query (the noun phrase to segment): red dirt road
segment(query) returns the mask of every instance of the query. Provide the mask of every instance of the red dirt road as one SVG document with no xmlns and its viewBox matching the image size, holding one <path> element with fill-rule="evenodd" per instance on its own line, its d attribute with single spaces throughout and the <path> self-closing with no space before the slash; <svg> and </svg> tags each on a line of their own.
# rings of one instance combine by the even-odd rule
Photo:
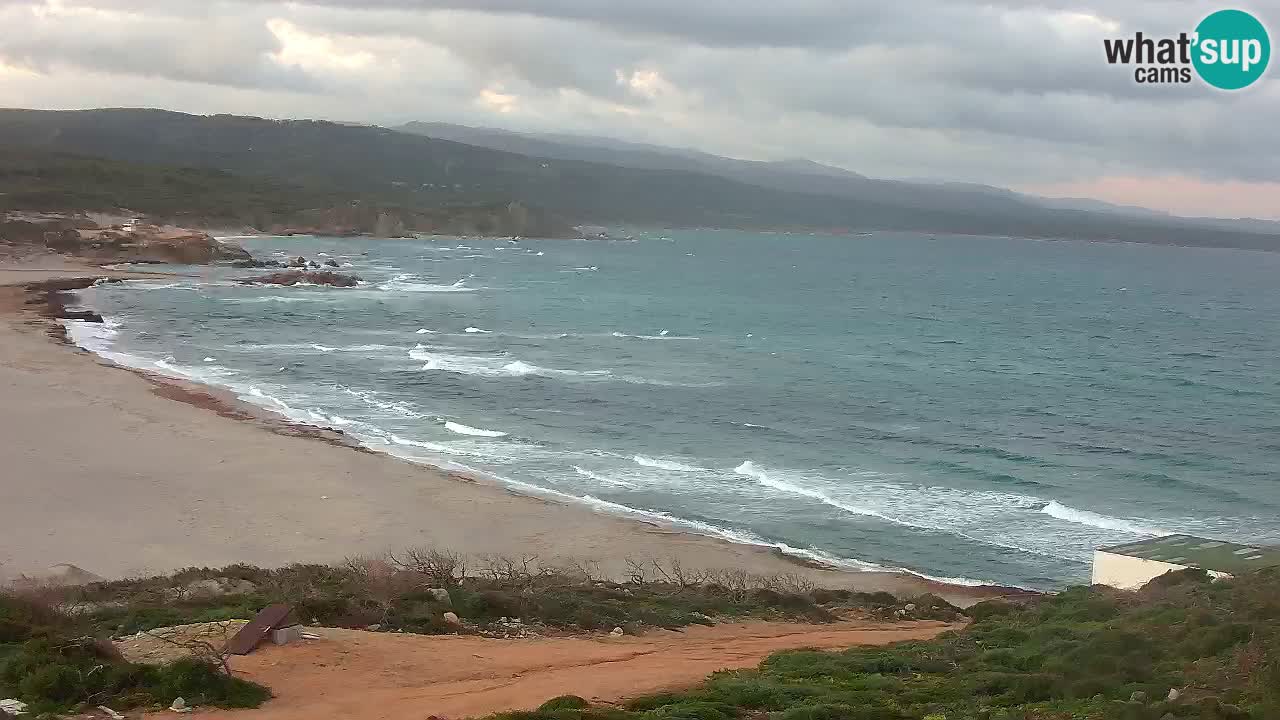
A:
<svg viewBox="0 0 1280 720">
<path fill-rule="evenodd" d="M 236 673 L 269 686 L 277 697 L 256 711 L 197 711 L 202 718 L 236 720 L 313 720 L 317 718 L 343 718 L 348 720 L 464 718 L 517 709 L 530 709 L 557 695 L 576 694 L 592 700 L 613 701 L 659 690 L 694 685 L 716 669 L 753 667 L 774 651 L 795 648 L 834 649 L 932 637 L 956 626 L 926 621 L 890 624 L 862 622 L 816 625 L 781 623 L 724 624 L 714 627 L 695 626 L 683 632 L 657 631 L 638 637 L 578 637 L 505 640 L 463 636 L 419 636 L 330 629 L 315 630 L 324 639 L 280 647 L 266 645 L 251 655 L 231 659 Z"/>
</svg>

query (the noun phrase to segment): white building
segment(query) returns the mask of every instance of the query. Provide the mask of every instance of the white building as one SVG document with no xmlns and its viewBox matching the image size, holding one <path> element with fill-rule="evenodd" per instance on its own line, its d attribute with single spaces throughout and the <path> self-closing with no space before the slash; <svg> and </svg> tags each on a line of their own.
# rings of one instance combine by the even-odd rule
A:
<svg viewBox="0 0 1280 720">
<path fill-rule="evenodd" d="M 1172 571 L 1194 568 L 1202 569 L 1215 579 L 1280 565 L 1280 547 L 1249 546 L 1186 535 L 1173 535 L 1099 549 L 1094 552 L 1092 583 L 1112 586 L 1121 589 L 1138 589 L 1154 578 Z"/>
</svg>

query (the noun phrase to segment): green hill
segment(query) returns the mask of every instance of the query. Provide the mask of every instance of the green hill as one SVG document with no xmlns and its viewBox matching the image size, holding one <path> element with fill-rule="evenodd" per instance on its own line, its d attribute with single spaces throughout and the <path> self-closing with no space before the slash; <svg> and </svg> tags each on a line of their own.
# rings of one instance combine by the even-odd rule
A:
<svg viewBox="0 0 1280 720">
<path fill-rule="evenodd" d="M 234 116 L 196 116 L 156 110 L 113 109 L 75 111 L 0 110 L 0 147 L 84 155 L 138 164 L 212 169 L 295 188 L 299 194 L 369 198 L 385 204 L 414 209 L 516 202 L 546 210 L 575 222 L 758 228 L 907 231 L 1149 242 L 1169 244 L 1280 249 L 1280 235 L 1199 227 L 1173 219 L 1128 217 L 1068 209 L 1047 209 L 1014 202 L 974 202 L 972 209 L 922 201 L 918 195 L 857 191 L 859 177 L 825 177 L 787 166 L 787 177 L 805 177 L 804 184 L 780 189 L 690 170 L 620 166 L 574 159 L 545 158 L 491 149 L 380 128 L 304 120 L 280 121 Z M 837 195 L 795 190 L 838 181 L 852 183 L 848 192 Z"/>
</svg>

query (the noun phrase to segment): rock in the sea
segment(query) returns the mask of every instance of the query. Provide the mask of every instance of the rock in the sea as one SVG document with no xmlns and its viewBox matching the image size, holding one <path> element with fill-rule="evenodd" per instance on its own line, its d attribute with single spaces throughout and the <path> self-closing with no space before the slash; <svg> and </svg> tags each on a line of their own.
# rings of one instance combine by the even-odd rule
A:
<svg viewBox="0 0 1280 720">
<path fill-rule="evenodd" d="M 330 267 L 339 267 L 339 263 L 333 259 L 329 259 L 325 261 L 324 265 Z"/>
<path fill-rule="evenodd" d="M 281 267 L 281 264 L 275 260 L 264 260 L 250 259 L 248 260 L 239 260 L 232 263 L 232 266 L 236 268 L 252 268 L 275 267 Z"/>
<path fill-rule="evenodd" d="M 307 267 L 307 262 L 306 258 L 302 256 L 298 256 L 289 262 L 287 266 L 290 267 Z"/>
<path fill-rule="evenodd" d="M 362 280 L 359 276 L 328 271 L 308 270 L 288 270 L 282 272 L 241 280 L 244 284 L 269 284 L 291 286 L 301 283 L 339 287 L 354 287 Z"/>
</svg>

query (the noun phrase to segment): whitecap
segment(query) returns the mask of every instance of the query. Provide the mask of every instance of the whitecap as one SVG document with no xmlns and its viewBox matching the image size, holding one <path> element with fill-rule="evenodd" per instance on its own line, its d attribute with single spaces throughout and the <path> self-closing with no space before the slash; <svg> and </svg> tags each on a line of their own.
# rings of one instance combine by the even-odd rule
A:
<svg viewBox="0 0 1280 720">
<path fill-rule="evenodd" d="M 645 467 L 680 472 L 705 472 L 706 469 L 670 460 L 650 458 L 642 455 L 636 455 L 631 459 L 638 465 Z"/>
<path fill-rule="evenodd" d="M 465 292 L 474 292 L 476 288 L 470 288 L 465 286 L 467 278 L 462 278 L 451 284 L 445 285 L 421 281 L 418 276 L 411 274 L 399 274 L 392 279 L 375 286 L 380 290 L 394 292 L 450 293 Z"/>
<path fill-rule="evenodd" d="M 463 332 L 470 334 L 487 334 L 491 331 L 484 330 L 474 326 L 470 326 L 465 328 Z"/>
<path fill-rule="evenodd" d="M 1039 512 L 1061 520 L 1091 527 L 1140 535 L 1159 536 L 1171 534 L 1171 532 L 1143 524 L 1143 521 L 1113 517 L 1086 510 L 1082 510 L 1067 506 L 1055 501 L 1049 501 Z"/>
<path fill-rule="evenodd" d="M 637 487 L 629 482 L 599 474 L 575 465 L 574 464 L 573 468 L 576 473 L 589 479 L 609 485 L 631 488 Z"/>
<path fill-rule="evenodd" d="M 459 434 L 472 436 L 498 438 L 507 436 L 506 432 L 477 428 L 451 421 L 447 421 L 443 424 L 447 430 Z"/>
<path fill-rule="evenodd" d="M 873 517 L 895 524 L 908 526 L 912 525 L 871 509 L 862 507 L 845 502 L 837 500 L 820 491 L 800 486 L 787 481 L 774 478 L 748 460 L 734 468 L 734 472 L 740 475 L 752 478 L 764 486 L 786 493 L 806 497 L 845 511 L 852 514 Z"/>
</svg>

